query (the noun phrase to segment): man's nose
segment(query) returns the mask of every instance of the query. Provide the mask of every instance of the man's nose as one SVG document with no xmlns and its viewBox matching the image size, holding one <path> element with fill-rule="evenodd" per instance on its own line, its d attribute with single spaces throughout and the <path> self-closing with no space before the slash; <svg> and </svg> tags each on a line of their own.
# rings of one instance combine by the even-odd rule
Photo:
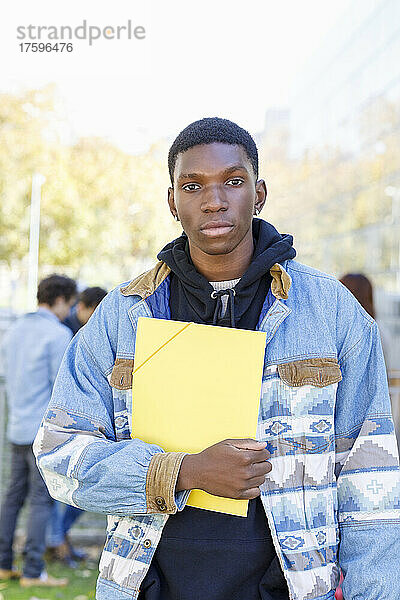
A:
<svg viewBox="0 0 400 600">
<path fill-rule="evenodd" d="M 205 212 L 209 211 L 214 212 L 227 209 L 227 202 L 223 188 L 219 185 L 215 185 L 213 186 L 209 186 L 205 191 L 204 197 L 201 208 Z"/>
</svg>

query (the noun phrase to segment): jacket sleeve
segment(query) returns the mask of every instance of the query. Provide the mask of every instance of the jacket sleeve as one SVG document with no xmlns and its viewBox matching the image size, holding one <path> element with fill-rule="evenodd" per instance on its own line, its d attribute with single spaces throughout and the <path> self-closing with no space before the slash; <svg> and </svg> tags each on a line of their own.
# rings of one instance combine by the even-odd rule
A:
<svg viewBox="0 0 400 600">
<path fill-rule="evenodd" d="M 65 354 L 55 383 L 51 400 L 34 443 L 34 450 L 39 468 L 51 495 L 56 499 L 82 509 L 102 513 L 125 516 L 155 512 L 173 513 L 182 508 L 187 496 L 181 492 L 175 496 L 175 485 L 184 453 L 166 453 L 157 445 L 145 443 L 139 439 L 116 440 L 114 421 L 114 405 L 112 391 L 108 378 L 115 360 L 116 329 L 118 322 L 113 305 L 109 299 L 104 299 L 88 323 L 72 340 Z"/>
<path fill-rule="evenodd" d="M 343 379 L 338 385 L 335 419 L 336 439 L 336 467 L 340 540 L 339 549 L 339 563 L 344 575 L 343 594 L 346 600 L 387 600 L 400 597 L 400 580 L 398 576 L 400 548 L 400 485 L 398 452 L 391 411 L 386 372 L 380 338 L 376 322 L 354 301 L 342 313 L 348 323 L 339 358 Z"/>
</svg>

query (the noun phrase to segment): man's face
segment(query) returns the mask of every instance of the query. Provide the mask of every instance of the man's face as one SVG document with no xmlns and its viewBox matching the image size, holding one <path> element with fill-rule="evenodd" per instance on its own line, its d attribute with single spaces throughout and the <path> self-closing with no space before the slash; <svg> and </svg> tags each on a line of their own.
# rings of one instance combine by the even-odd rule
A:
<svg viewBox="0 0 400 600">
<path fill-rule="evenodd" d="M 60 321 L 63 321 L 68 315 L 72 306 L 73 306 L 77 297 L 73 297 L 68 301 L 62 296 L 56 297 L 55 303 L 51 307 L 52 312 L 58 317 Z"/>
<path fill-rule="evenodd" d="M 76 306 L 76 313 L 79 321 L 82 325 L 86 324 L 93 313 L 96 307 L 95 306 L 91 307 L 87 307 L 82 301 L 79 301 Z"/>
<path fill-rule="evenodd" d="M 260 211 L 265 202 L 266 194 L 265 182 L 261 180 L 256 182 L 255 175 L 250 161 L 242 146 L 217 143 L 198 145 L 178 155 L 174 173 L 174 187 L 169 189 L 169 203 L 172 214 L 178 215 L 191 246 L 195 246 L 204 253 L 210 255 L 227 254 L 234 250 L 247 235 L 251 235 L 251 223 L 256 208 Z"/>
</svg>

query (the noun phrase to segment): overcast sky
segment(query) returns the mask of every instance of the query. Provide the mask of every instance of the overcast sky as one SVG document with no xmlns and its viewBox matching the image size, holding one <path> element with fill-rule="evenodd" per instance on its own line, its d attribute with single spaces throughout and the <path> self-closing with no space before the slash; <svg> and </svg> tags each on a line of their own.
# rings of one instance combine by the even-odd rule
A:
<svg viewBox="0 0 400 600">
<path fill-rule="evenodd" d="M 19 0 L 9 4 L 0 24 L 2 64 L 0 83 L 0 91 L 38 87 L 51 82 L 57 83 L 73 135 L 98 135 L 107 137 L 127 151 L 140 151 L 161 137 L 171 137 L 192 120 L 205 116 L 219 115 L 233 119 L 254 133 L 262 129 L 266 110 L 273 107 L 289 107 L 291 91 L 309 57 L 316 52 L 334 23 L 344 14 L 352 0 L 279 0 L 204 0 L 200 3 L 181 0 L 149 0 L 145 1 L 119 0 L 100 4 L 99 0 L 60 3 L 53 0 Z M 84 41 L 75 41 L 73 53 L 20 53 L 16 27 L 30 25 L 80 25 L 85 18 L 89 25 L 109 26 L 125 25 L 129 18 L 134 26 L 144 25 L 146 32 L 145 40 L 98 40 L 91 47 Z"/>
</svg>

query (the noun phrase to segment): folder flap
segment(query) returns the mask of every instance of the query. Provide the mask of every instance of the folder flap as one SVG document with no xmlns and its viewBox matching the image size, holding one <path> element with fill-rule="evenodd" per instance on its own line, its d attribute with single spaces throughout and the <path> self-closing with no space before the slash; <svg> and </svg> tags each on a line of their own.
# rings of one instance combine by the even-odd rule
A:
<svg viewBox="0 0 400 600">
<path fill-rule="evenodd" d="M 133 372 L 133 375 L 149 361 L 168 344 L 173 341 L 176 337 L 185 331 L 192 323 L 188 322 L 182 328 L 182 326 L 159 345 L 155 347 L 155 349 L 142 361 L 136 366 Z"/>
</svg>

